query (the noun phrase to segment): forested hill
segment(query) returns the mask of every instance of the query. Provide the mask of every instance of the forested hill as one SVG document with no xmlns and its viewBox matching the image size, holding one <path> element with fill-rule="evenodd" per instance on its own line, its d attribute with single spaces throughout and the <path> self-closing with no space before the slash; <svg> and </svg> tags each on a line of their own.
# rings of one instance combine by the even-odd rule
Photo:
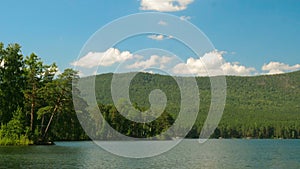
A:
<svg viewBox="0 0 300 169">
<path fill-rule="evenodd" d="M 230 76 L 226 76 L 227 88 L 227 93 L 225 110 L 219 126 L 212 137 L 235 138 L 247 137 L 262 138 L 300 138 L 300 71 L 283 74 L 255 76 L 244 77 Z M 160 89 L 166 94 L 168 101 L 166 111 L 175 118 L 180 109 L 180 90 L 175 80 L 170 76 L 156 74 L 142 73 L 138 73 L 131 82 L 129 94 L 130 93 L 131 102 L 138 107 L 145 109 L 149 109 L 149 95 L 152 90 L 156 89 Z M 197 81 L 200 93 L 201 103 L 200 109 L 196 123 L 188 137 L 198 137 L 210 106 L 210 81 L 208 77 L 197 77 Z M 112 74 L 104 74 L 96 76 L 96 97 L 98 102 L 105 105 L 113 103 L 111 97 L 111 92 L 110 88 L 111 84 Z"/>
<path fill-rule="evenodd" d="M 88 97 L 81 98 L 76 95 L 72 95 L 72 91 L 76 91 L 84 97 L 85 92 L 80 93 L 71 83 L 75 81 L 84 82 L 92 77 L 79 78 L 78 72 L 71 69 L 65 69 L 62 73 L 58 73 L 58 68 L 55 63 L 49 65 L 44 63 L 34 52 L 28 56 L 23 56 L 20 44 L 10 44 L 5 47 L 1 42 L 0 45 L 0 145 L 43 144 L 58 140 L 84 140 L 89 139 L 81 126 L 74 108 L 74 102 L 80 104 L 82 110 L 81 112 L 88 124 L 95 124 L 92 135 L 97 139 L 116 139 L 115 133 L 107 130 L 108 124 L 103 121 L 99 124 L 99 116 L 92 113 L 95 108 L 88 109 Z M 227 85 L 227 98 L 224 113 L 218 127 L 211 137 L 218 138 L 243 138 L 247 137 L 260 138 L 300 138 L 300 71 L 291 73 L 277 75 L 248 77 L 226 77 Z M 190 77 L 174 77 L 156 74 L 138 73 L 130 82 L 129 92 L 131 101 L 134 107 L 140 111 L 133 111 L 122 97 L 117 102 L 122 105 L 121 114 L 112 102 L 111 89 L 112 74 L 104 74 L 96 76 L 96 96 L 101 113 L 109 125 L 125 135 L 133 137 L 151 138 L 157 136 L 171 127 L 180 110 L 181 92 L 175 80 L 186 82 Z M 172 129 L 171 134 L 166 135 L 161 139 L 169 139 L 175 134 L 180 137 L 185 136 L 183 131 L 190 131 L 187 137 L 198 137 L 208 113 L 211 101 L 210 79 L 206 77 L 196 77 L 200 94 L 200 107 L 196 122 L 191 130 L 184 122 Z M 166 108 L 156 120 L 158 109 L 150 109 L 149 94 L 156 89 L 160 89 L 165 93 L 167 100 Z M 154 120 L 148 123 L 136 123 L 123 117 L 123 114 L 133 117 L 144 119 L 149 117 Z M 193 91 L 189 83 L 185 83 L 186 95 Z M 126 78 L 129 74 L 116 74 L 121 78 Z M 124 86 L 124 81 L 116 83 L 120 87 Z M 190 97 L 190 103 L 195 103 L 195 99 Z M 185 109 L 193 110 L 192 105 Z M 154 98 L 158 104 L 162 102 Z M 128 92 L 121 90 L 117 92 Z"/>
</svg>

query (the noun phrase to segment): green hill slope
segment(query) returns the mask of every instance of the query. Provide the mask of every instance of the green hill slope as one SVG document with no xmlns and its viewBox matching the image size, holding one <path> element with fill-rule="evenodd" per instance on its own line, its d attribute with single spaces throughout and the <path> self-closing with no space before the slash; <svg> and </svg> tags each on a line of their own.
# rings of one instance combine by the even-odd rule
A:
<svg viewBox="0 0 300 169">
<path fill-rule="evenodd" d="M 227 93 L 226 104 L 222 119 L 212 138 L 225 137 L 225 138 L 234 137 L 238 138 L 243 137 L 268 138 L 300 138 L 300 71 L 296 72 L 276 75 L 269 75 L 246 77 L 242 77 L 230 76 L 226 77 L 227 87 Z M 131 82 L 129 93 L 131 102 L 144 109 L 148 109 L 150 105 L 149 100 L 149 95 L 152 90 L 157 89 L 161 89 L 166 95 L 168 100 L 166 110 L 170 114 L 175 118 L 180 109 L 180 90 L 175 80 L 170 76 L 156 74 L 138 73 Z M 197 120 L 193 128 L 187 137 L 198 137 L 210 106 L 210 81 L 208 77 L 196 77 L 200 93 L 201 105 Z M 110 87 L 111 85 L 112 74 L 104 74 L 96 76 L 96 97 L 98 102 L 102 104 L 113 104 Z M 179 78 L 188 78 L 186 77 L 176 77 Z"/>
</svg>

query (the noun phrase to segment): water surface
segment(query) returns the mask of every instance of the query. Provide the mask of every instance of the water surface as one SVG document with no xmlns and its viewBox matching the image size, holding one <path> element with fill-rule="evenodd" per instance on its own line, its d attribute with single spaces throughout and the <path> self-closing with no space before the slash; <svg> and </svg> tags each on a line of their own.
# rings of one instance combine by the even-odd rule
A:
<svg viewBox="0 0 300 169">
<path fill-rule="evenodd" d="M 196 140 L 185 140 L 170 151 L 155 157 L 140 159 L 133 159 L 120 157 L 109 153 L 99 147 L 92 142 L 56 142 L 56 146 L 14 146 L 0 147 L 0 168 L 134 168 L 138 169 L 147 168 L 168 168 L 189 168 L 193 169 L 201 168 L 208 169 L 221 168 L 228 169 L 253 168 L 296 169 L 300 168 L 300 140 L 254 140 L 222 139 L 220 140 L 210 140 L 203 144 L 199 144 Z M 118 144 L 118 142 L 113 142 L 110 144 Z"/>
</svg>

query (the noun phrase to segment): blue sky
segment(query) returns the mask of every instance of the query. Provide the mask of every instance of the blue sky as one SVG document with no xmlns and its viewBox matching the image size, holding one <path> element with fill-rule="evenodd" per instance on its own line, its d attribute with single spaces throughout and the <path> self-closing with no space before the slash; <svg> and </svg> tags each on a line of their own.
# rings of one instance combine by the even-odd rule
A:
<svg viewBox="0 0 300 169">
<path fill-rule="evenodd" d="M 234 72 L 231 74 L 250 75 L 265 73 L 278 73 L 290 71 L 299 70 L 300 36 L 300 1 L 296 0 L 217 0 L 180 0 L 152 1 L 152 3 L 147 0 L 107 0 L 83 1 L 69 0 L 35 1 L 31 0 L 25 1 L 13 1 L 1 1 L 0 10 L 2 14 L 0 17 L 1 22 L 0 31 L 0 41 L 7 45 L 9 43 L 18 43 L 22 45 L 22 50 L 24 55 L 28 55 L 32 52 L 36 53 L 47 63 L 56 62 L 61 69 L 72 67 L 71 63 L 74 63 L 82 47 L 92 34 L 105 25 L 114 20 L 127 15 L 136 13 L 154 11 L 167 13 L 178 16 L 187 16 L 188 20 L 202 30 L 214 45 L 219 52 L 217 54 L 221 56 L 227 64 L 228 70 L 239 69 L 242 65 L 246 71 L 249 67 L 251 70 L 244 72 Z M 128 50 L 132 52 L 143 47 L 162 46 L 169 50 L 173 43 L 171 37 L 169 44 L 162 45 L 163 41 L 150 39 L 147 34 L 146 38 L 140 38 L 140 43 L 134 43 L 129 40 L 127 45 L 120 45 L 116 47 L 120 52 Z M 177 54 L 182 58 L 188 59 L 187 53 L 180 50 Z M 158 3 L 165 2 L 166 7 Z M 265 70 L 261 69 L 265 63 Z M 164 41 L 168 41 L 167 37 Z"/>
</svg>

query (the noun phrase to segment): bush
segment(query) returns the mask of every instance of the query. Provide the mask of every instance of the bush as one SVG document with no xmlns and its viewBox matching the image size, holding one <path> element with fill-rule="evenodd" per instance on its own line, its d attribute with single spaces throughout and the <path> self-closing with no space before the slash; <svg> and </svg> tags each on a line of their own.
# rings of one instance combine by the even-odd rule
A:
<svg viewBox="0 0 300 169">
<path fill-rule="evenodd" d="M 23 125 L 24 118 L 24 114 L 23 114 L 21 109 L 19 107 L 13 114 L 13 118 L 5 125 L 1 125 L 0 134 L 0 145 L 25 145 L 32 144 L 32 141 L 29 140 L 28 135 L 29 128 L 27 126 L 24 130 L 24 123 Z"/>
</svg>

